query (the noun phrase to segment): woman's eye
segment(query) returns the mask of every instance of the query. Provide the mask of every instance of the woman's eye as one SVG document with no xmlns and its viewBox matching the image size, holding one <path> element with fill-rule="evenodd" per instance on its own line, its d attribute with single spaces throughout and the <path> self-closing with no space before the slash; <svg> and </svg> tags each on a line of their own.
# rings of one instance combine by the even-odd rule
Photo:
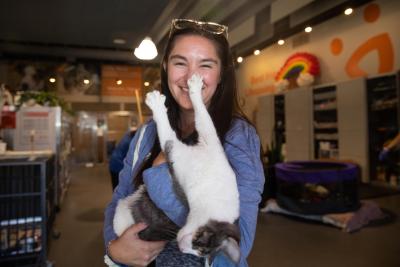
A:
<svg viewBox="0 0 400 267">
<path fill-rule="evenodd" d="M 182 62 L 175 62 L 174 65 L 177 66 L 183 66 L 186 65 Z"/>
<path fill-rule="evenodd" d="M 201 65 L 202 68 L 212 68 L 212 66 L 210 65 Z"/>
</svg>

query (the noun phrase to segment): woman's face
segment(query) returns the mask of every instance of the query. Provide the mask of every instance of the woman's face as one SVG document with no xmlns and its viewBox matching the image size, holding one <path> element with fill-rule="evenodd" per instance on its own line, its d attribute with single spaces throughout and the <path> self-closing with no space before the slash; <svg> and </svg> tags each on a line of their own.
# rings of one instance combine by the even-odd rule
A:
<svg viewBox="0 0 400 267">
<path fill-rule="evenodd" d="M 203 84 L 202 95 L 203 101 L 207 107 L 208 106 L 220 80 L 221 66 L 221 62 L 217 54 L 216 48 L 213 42 L 204 37 L 196 35 L 190 35 L 177 37 L 175 44 L 168 58 L 167 75 L 168 73 L 168 85 L 172 95 L 180 107 L 181 111 L 190 110 L 194 109 L 190 100 L 187 82 L 190 77 L 195 73 L 199 74 L 203 79 Z"/>
</svg>

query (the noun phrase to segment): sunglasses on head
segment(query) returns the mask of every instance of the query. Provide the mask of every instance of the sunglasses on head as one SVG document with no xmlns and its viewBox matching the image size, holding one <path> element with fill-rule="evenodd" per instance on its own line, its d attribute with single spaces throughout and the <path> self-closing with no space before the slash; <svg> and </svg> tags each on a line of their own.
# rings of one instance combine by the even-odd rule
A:
<svg viewBox="0 0 400 267">
<path fill-rule="evenodd" d="M 227 39 L 228 37 L 228 28 L 227 26 L 212 22 L 205 22 L 188 19 L 174 19 L 171 24 L 170 35 L 171 36 L 175 29 L 176 30 L 180 30 L 190 28 L 197 28 L 216 35 L 223 34 Z"/>
</svg>

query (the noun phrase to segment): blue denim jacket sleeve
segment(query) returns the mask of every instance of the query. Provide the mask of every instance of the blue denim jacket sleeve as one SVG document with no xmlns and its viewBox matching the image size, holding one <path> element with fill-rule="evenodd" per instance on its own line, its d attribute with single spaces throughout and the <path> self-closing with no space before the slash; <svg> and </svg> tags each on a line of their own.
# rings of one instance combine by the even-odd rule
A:
<svg viewBox="0 0 400 267">
<path fill-rule="evenodd" d="M 118 185 L 115 189 L 113 194 L 112 199 L 106 208 L 105 213 L 104 226 L 103 231 L 105 246 L 112 240 L 116 239 L 117 237 L 113 229 L 113 221 L 115 210 L 117 204 L 120 199 L 124 198 L 133 192 L 133 188 L 131 178 L 132 163 L 133 157 L 133 152 L 139 137 L 138 132 L 131 141 L 128 152 L 126 156 L 123 161 L 124 166 L 119 175 L 119 181 Z"/>
<path fill-rule="evenodd" d="M 158 208 L 162 209 L 165 214 L 175 223 L 179 226 L 184 226 L 188 212 L 188 208 L 183 205 L 180 200 L 176 197 L 173 186 L 170 174 L 168 164 L 164 163 L 157 166 L 148 169 L 143 172 L 143 176 L 144 182 L 147 186 L 147 189 L 151 199 L 153 200 Z"/>
<path fill-rule="evenodd" d="M 253 244 L 257 222 L 258 208 L 258 204 L 261 199 L 261 195 L 264 183 L 264 175 L 262 165 L 260 158 L 260 144 L 259 139 L 254 128 L 242 120 L 236 120 L 233 127 L 227 134 L 224 144 L 224 148 L 230 163 L 237 177 L 238 186 L 240 197 L 240 214 L 239 223 L 241 235 L 240 247 L 242 256 L 239 265 L 241 267 L 248 266 L 246 259 L 249 254 Z M 188 211 L 176 197 L 174 193 L 171 178 L 166 164 L 162 164 L 154 168 L 148 169 L 143 175 L 150 196 L 157 206 L 164 210 L 168 217 L 182 227 L 185 222 Z M 221 253 L 214 260 L 212 267 L 227 267 L 235 265 Z"/>
</svg>

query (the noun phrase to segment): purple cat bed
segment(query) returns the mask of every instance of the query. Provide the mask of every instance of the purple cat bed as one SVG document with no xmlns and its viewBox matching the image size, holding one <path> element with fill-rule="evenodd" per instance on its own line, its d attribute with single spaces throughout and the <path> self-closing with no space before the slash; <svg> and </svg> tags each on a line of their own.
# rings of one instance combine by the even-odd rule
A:
<svg viewBox="0 0 400 267">
<path fill-rule="evenodd" d="M 275 165 L 276 178 L 277 184 L 277 201 L 280 206 L 290 211 L 305 214 L 320 214 L 344 212 L 357 210 L 360 206 L 358 197 L 357 188 L 359 173 L 358 167 L 354 164 L 337 162 L 309 161 L 292 161 L 294 162 L 279 163 Z"/>
</svg>

